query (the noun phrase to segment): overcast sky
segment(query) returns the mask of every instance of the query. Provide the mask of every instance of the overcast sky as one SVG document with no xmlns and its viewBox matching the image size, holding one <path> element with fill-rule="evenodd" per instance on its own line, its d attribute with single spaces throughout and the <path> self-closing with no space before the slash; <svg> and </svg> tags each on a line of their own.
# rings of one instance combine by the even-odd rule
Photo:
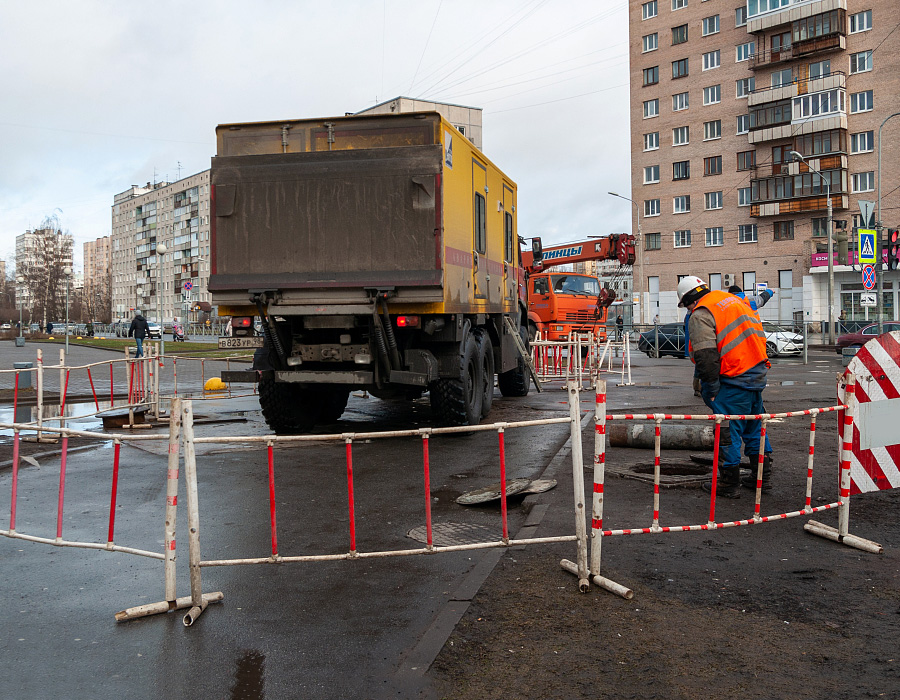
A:
<svg viewBox="0 0 900 700">
<path fill-rule="evenodd" d="M 215 126 L 222 123 L 343 115 L 401 95 L 483 108 L 484 152 L 519 185 L 519 235 L 544 237 L 545 245 L 631 229 L 631 204 L 605 194 L 611 189 L 627 196 L 630 190 L 628 110 L 627 0 L 344 0 L 337 2 L 219 0 L 141 3 L 35 0 L 0 3 L 0 258 L 13 262 L 15 237 L 54 215 L 76 241 L 76 269 L 81 269 L 82 243 L 110 233 L 112 197 L 135 184 L 174 180 L 209 168 L 215 149 Z"/>
</svg>

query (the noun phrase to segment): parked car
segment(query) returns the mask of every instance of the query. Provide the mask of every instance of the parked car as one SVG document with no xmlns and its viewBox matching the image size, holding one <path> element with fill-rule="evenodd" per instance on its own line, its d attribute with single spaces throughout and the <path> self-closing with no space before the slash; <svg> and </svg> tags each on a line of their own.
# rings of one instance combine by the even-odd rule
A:
<svg viewBox="0 0 900 700">
<path fill-rule="evenodd" d="M 0 331 L 7 331 L 12 330 L 12 325 L 9 323 L 3 323 L 5 324 L 0 325 Z"/>
<path fill-rule="evenodd" d="M 658 356 L 657 352 L 657 328 L 651 329 L 640 334 L 638 342 L 638 350 L 645 353 L 650 357 L 670 355 L 683 358 L 685 345 L 684 324 L 680 323 L 666 323 L 658 326 Z"/>
<path fill-rule="evenodd" d="M 148 321 L 148 335 L 150 339 L 162 339 L 162 334 L 161 327 L 159 323 L 151 321 Z"/>
<path fill-rule="evenodd" d="M 803 350 L 803 336 L 790 330 L 786 330 L 775 324 L 768 322 L 762 322 L 763 329 L 766 334 L 766 349 L 768 357 L 775 357 L 781 355 L 786 355 L 801 354 Z"/>
<path fill-rule="evenodd" d="M 838 337 L 836 343 L 836 352 L 840 355 L 845 347 L 856 348 L 862 347 L 863 345 L 874 337 L 878 335 L 878 324 L 876 323 L 863 327 L 860 331 L 844 334 Z M 900 331 L 900 323 L 896 322 L 883 322 L 883 332 Z"/>
</svg>

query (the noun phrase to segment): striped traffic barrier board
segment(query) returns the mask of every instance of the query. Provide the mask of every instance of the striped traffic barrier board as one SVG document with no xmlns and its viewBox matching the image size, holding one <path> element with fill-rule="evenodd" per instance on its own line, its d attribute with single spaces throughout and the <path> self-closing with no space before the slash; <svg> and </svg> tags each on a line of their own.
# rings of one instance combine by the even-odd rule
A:
<svg viewBox="0 0 900 700">
<path fill-rule="evenodd" d="M 866 343 L 848 364 L 847 372 L 856 376 L 855 394 L 858 404 L 854 420 L 851 461 L 851 494 L 896 488 L 900 486 L 900 390 L 900 330 L 875 337 Z"/>
</svg>

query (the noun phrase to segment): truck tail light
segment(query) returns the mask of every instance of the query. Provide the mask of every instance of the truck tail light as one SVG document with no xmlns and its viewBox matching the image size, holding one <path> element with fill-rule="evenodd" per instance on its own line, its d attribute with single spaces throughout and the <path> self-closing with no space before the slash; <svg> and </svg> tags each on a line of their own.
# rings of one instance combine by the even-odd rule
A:
<svg viewBox="0 0 900 700">
<path fill-rule="evenodd" d="M 252 333 L 254 317 L 233 317 L 231 321 L 232 333 L 235 336 L 246 336 Z"/>
<path fill-rule="evenodd" d="M 420 317 L 417 315 L 411 315 L 407 316 L 398 316 L 396 319 L 396 324 L 398 328 L 402 328 L 406 327 L 413 328 L 418 328 L 420 325 Z"/>
</svg>

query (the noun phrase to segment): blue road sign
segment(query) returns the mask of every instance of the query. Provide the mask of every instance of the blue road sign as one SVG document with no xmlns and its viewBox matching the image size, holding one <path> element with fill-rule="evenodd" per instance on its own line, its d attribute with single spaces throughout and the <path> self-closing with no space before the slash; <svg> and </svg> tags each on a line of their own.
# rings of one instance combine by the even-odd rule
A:
<svg viewBox="0 0 900 700">
<path fill-rule="evenodd" d="M 876 263 L 875 242 L 875 237 L 876 231 L 868 229 L 858 229 L 859 257 L 859 263 L 864 264 L 868 263 L 873 265 Z"/>
<path fill-rule="evenodd" d="M 866 290 L 870 290 L 874 289 L 876 283 L 874 267 L 870 263 L 863 266 L 862 279 L 863 285 Z"/>
</svg>

